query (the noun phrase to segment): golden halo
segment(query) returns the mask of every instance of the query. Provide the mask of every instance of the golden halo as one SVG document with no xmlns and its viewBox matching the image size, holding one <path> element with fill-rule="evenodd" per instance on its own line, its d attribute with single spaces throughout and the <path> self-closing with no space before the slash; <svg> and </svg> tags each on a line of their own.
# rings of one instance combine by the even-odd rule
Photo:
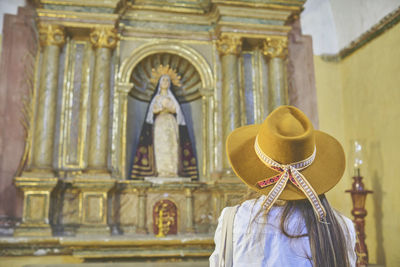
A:
<svg viewBox="0 0 400 267">
<path fill-rule="evenodd" d="M 158 81 L 162 75 L 167 75 L 170 77 L 172 84 L 173 84 L 178 87 L 181 87 L 182 85 L 180 80 L 181 78 L 176 72 L 175 70 L 169 67 L 169 65 L 164 66 L 162 65 L 158 65 L 160 66 L 156 69 L 153 68 L 152 71 L 152 77 L 150 81 L 154 84 L 156 85 Z"/>
</svg>

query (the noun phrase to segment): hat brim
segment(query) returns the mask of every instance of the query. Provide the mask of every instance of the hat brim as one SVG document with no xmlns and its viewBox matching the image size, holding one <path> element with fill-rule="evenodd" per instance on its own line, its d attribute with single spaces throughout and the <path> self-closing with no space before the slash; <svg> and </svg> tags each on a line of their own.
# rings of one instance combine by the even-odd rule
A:
<svg viewBox="0 0 400 267">
<path fill-rule="evenodd" d="M 254 149 L 255 138 L 259 131 L 260 125 L 256 125 L 243 126 L 234 130 L 228 137 L 226 143 L 226 150 L 228 158 L 233 170 L 240 179 L 252 189 L 266 195 L 271 191 L 273 185 L 261 189 L 256 185 L 259 181 L 264 180 L 279 173 L 265 165 L 257 156 Z M 342 147 L 336 139 L 328 134 L 314 129 L 316 149 L 316 155 L 312 164 L 301 172 L 314 189 L 318 195 L 322 194 L 328 191 L 338 183 L 342 176 L 345 168 L 345 155 Z M 289 181 L 279 198 L 283 200 L 298 200 L 307 198 L 302 191 L 295 186 Z"/>
</svg>

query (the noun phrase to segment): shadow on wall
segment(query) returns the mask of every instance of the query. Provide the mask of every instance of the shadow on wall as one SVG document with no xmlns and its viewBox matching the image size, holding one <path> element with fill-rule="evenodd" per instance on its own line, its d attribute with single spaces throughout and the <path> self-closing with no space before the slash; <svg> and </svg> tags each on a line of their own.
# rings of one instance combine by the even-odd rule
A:
<svg viewBox="0 0 400 267">
<path fill-rule="evenodd" d="M 372 196 L 373 198 L 374 211 L 375 211 L 374 217 L 376 230 L 376 240 L 377 244 L 376 249 L 376 259 L 378 264 L 386 265 L 385 254 L 385 250 L 383 244 L 383 218 L 382 201 L 385 193 L 382 189 L 382 183 L 384 175 L 384 170 L 382 154 L 380 141 L 373 141 L 370 145 L 370 159 L 368 160 L 369 164 L 369 172 L 371 176 L 373 189 L 374 192 Z"/>
</svg>

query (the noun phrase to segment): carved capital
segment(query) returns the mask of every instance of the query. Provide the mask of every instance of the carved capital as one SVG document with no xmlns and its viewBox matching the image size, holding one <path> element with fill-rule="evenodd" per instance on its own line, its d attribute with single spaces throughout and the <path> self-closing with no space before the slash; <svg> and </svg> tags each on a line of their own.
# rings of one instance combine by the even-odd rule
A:
<svg viewBox="0 0 400 267">
<path fill-rule="evenodd" d="M 222 36 L 217 42 L 217 48 L 221 56 L 231 54 L 235 55 L 239 55 L 241 53 L 242 43 L 242 39 L 241 37 L 233 36 Z"/>
<path fill-rule="evenodd" d="M 193 197 L 192 190 L 191 188 L 185 188 L 185 194 L 186 198 L 192 198 Z"/>
<path fill-rule="evenodd" d="M 118 83 L 116 87 L 117 91 L 118 92 L 122 94 L 126 95 L 131 91 L 134 86 L 132 83 Z"/>
<path fill-rule="evenodd" d="M 60 46 L 60 47 L 64 45 L 65 41 L 65 32 L 63 27 L 58 25 L 44 24 L 39 24 L 39 39 L 41 47 L 53 45 Z"/>
<path fill-rule="evenodd" d="M 286 58 L 286 57 L 288 53 L 287 47 L 288 45 L 288 41 L 287 37 L 267 37 L 263 45 L 263 54 L 268 57 L 273 58 L 277 57 L 282 58 Z"/>
<path fill-rule="evenodd" d="M 115 28 L 105 27 L 99 27 L 92 29 L 92 30 L 90 34 L 90 40 L 94 47 L 97 48 L 106 48 L 113 49 L 115 48 L 117 44 L 118 38 L 117 30 Z"/>
</svg>

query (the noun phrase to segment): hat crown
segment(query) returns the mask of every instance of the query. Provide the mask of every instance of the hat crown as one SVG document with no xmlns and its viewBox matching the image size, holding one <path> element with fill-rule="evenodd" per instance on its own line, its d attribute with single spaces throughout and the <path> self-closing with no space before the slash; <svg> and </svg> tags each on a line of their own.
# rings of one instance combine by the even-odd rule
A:
<svg viewBox="0 0 400 267">
<path fill-rule="evenodd" d="M 302 124 L 290 113 L 284 113 L 286 114 L 282 114 L 282 118 L 279 124 L 275 125 L 277 133 L 283 136 L 289 137 L 293 137 L 301 135 L 305 132 L 305 130 Z"/>
<path fill-rule="evenodd" d="M 314 130 L 311 122 L 303 112 L 292 106 L 280 106 L 270 114 L 262 124 L 258 133 L 258 141 L 260 149 L 269 157 L 275 161 L 282 164 L 288 164 L 300 161 L 306 159 L 313 153 L 315 146 Z"/>
</svg>

